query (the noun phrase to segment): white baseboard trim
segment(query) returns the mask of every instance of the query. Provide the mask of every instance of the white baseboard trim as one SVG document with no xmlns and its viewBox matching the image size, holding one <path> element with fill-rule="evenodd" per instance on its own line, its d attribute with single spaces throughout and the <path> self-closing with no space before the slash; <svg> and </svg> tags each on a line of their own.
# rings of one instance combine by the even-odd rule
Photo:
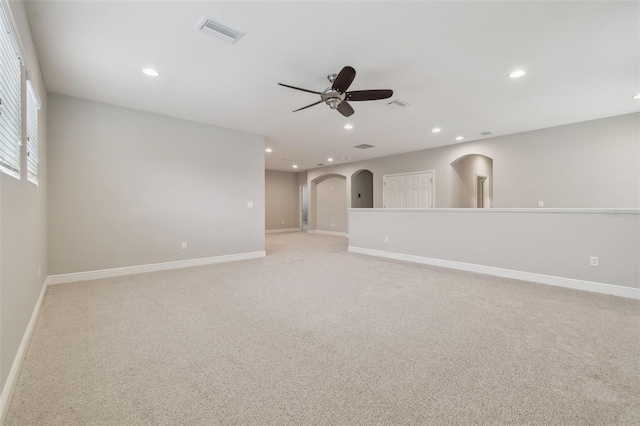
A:
<svg viewBox="0 0 640 426">
<path fill-rule="evenodd" d="M 640 299 L 640 289 L 622 286 L 547 275 L 488 266 L 419 256 L 384 251 L 357 247 L 349 246 L 348 251 L 352 253 L 357 253 L 411 262 L 443 267 L 520 280 L 580 290 L 611 295 L 628 298 L 636 299 Z"/>
<path fill-rule="evenodd" d="M 279 233 L 296 232 L 300 232 L 300 228 L 286 228 L 284 229 L 276 229 L 266 230 L 265 232 L 266 234 Z"/>
<path fill-rule="evenodd" d="M 267 256 L 265 251 L 252 252 L 193 259 L 152 264 L 116 268 L 65 274 L 47 276 L 47 284 L 52 285 L 72 282 L 83 281 L 106 278 L 136 274 L 199 266 L 221 263 L 259 258 Z"/>
<path fill-rule="evenodd" d="M 307 233 L 312 234 L 318 234 L 335 236 L 348 237 L 348 234 L 344 232 L 327 231 L 321 230 L 308 230 Z"/>
<path fill-rule="evenodd" d="M 26 328 L 15 356 L 4 386 L 0 395 L 0 425 L 4 424 L 8 410 L 9 405 L 26 352 L 29 343 L 37 322 L 46 293 L 47 287 L 46 279 L 43 283 L 40 294 L 33 311 L 29 322 Z"/>
</svg>

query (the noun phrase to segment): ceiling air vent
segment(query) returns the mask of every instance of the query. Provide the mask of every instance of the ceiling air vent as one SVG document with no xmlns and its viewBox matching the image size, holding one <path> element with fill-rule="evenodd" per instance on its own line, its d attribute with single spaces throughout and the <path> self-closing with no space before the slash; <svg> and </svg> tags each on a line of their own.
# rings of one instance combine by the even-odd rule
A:
<svg viewBox="0 0 640 426">
<path fill-rule="evenodd" d="M 489 131 L 486 131 L 479 133 L 483 136 L 489 136 L 493 134 L 493 133 Z"/>
<path fill-rule="evenodd" d="M 246 34 L 244 33 L 230 28 L 217 22 L 206 16 L 205 16 L 196 28 L 206 34 L 210 35 L 225 41 L 229 43 L 234 44 L 242 38 Z"/>
<path fill-rule="evenodd" d="M 389 106 L 395 108 L 404 108 L 410 105 L 406 102 L 400 99 L 397 99 L 393 101 L 386 104 Z"/>
<path fill-rule="evenodd" d="M 373 145 L 365 144 L 362 144 L 354 146 L 354 148 L 360 149 L 364 150 L 365 149 L 373 148 L 374 146 Z"/>
<path fill-rule="evenodd" d="M 322 163 L 318 163 L 317 166 L 323 166 L 326 164 Z"/>
</svg>

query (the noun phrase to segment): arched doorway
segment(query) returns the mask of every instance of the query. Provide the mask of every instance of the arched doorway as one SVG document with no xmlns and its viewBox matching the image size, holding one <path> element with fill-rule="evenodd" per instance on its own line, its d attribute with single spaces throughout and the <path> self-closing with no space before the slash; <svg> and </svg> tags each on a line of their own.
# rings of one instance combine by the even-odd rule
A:
<svg viewBox="0 0 640 426">
<path fill-rule="evenodd" d="M 336 235 L 346 235 L 348 231 L 347 196 L 346 176 L 335 174 L 329 174 L 317 177 L 311 181 L 309 212 L 309 233 L 320 233 Z"/>
<path fill-rule="evenodd" d="M 373 173 L 368 170 L 364 169 L 356 172 L 351 176 L 351 208 L 373 208 Z"/>
<path fill-rule="evenodd" d="M 461 208 L 490 208 L 493 203 L 493 159 L 480 154 L 467 154 L 453 161 L 451 165 L 455 173 L 453 176 L 452 187 L 452 203 L 454 207 Z"/>
</svg>

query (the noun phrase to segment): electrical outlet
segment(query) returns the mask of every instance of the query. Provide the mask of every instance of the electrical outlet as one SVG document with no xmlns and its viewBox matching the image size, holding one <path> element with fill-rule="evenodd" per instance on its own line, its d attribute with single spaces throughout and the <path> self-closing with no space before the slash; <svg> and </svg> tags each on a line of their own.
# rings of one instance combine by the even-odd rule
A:
<svg viewBox="0 0 640 426">
<path fill-rule="evenodd" d="M 544 207 L 544 201 L 538 201 L 538 207 L 540 208 Z"/>
<path fill-rule="evenodd" d="M 593 267 L 598 267 L 599 265 L 599 258 L 596 256 L 591 256 L 590 259 L 590 265 Z"/>
<path fill-rule="evenodd" d="M 280 223 L 283 225 L 286 223 L 283 221 Z"/>
<path fill-rule="evenodd" d="M 182 242 L 181 247 L 182 250 L 186 250 L 187 248 L 187 242 Z"/>
<path fill-rule="evenodd" d="M 384 237 L 384 242 L 387 243 L 389 242 L 389 237 L 387 236 Z"/>
<path fill-rule="evenodd" d="M 248 201 L 250 202 L 247 202 L 247 206 L 248 208 L 252 208 L 254 207 L 254 203 L 252 201 Z"/>
</svg>

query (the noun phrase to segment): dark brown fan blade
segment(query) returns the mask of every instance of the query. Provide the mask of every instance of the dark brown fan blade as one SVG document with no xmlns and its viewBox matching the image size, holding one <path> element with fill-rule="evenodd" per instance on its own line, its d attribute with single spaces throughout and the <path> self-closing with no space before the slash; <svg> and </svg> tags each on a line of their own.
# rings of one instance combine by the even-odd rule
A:
<svg viewBox="0 0 640 426">
<path fill-rule="evenodd" d="M 345 101 L 343 101 L 337 106 L 337 110 L 344 116 L 347 117 L 351 116 L 354 112 L 353 108 Z"/>
<path fill-rule="evenodd" d="M 351 101 L 365 101 L 385 99 L 389 98 L 394 95 L 392 90 L 382 89 L 380 90 L 366 90 L 347 92 L 346 95 L 346 100 Z"/>
<path fill-rule="evenodd" d="M 293 111 L 294 112 L 296 112 L 310 107 L 321 103 L 324 102 L 321 100 L 319 101 L 306 106 Z"/>
<path fill-rule="evenodd" d="M 320 95 L 321 93 L 316 91 L 312 91 L 310 90 L 297 87 L 284 84 L 280 83 L 278 83 L 279 85 L 290 88 L 302 91 Z"/>
<path fill-rule="evenodd" d="M 345 66 L 340 72 L 337 76 L 333 83 L 332 88 L 340 92 L 341 93 L 345 93 L 353 81 L 355 77 L 356 73 L 355 69 L 349 66 Z"/>
</svg>

